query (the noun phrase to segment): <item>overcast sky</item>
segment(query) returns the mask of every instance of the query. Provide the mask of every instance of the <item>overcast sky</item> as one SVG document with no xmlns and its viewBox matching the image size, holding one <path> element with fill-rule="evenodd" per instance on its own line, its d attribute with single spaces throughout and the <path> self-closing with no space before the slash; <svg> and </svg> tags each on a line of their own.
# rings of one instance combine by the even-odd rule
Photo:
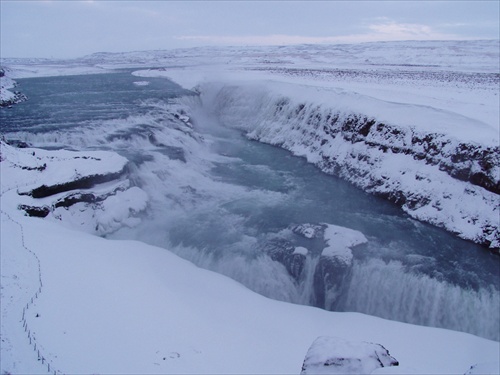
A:
<svg viewBox="0 0 500 375">
<path fill-rule="evenodd" d="M 0 0 L 0 57 L 78 57 L 97 52 L 113 52 L 177 48 L 207 45 L 276 45 L 306 43 L 345 43 L 387 40 L 499 39 L 499 1 L 401 1 L 238 1 L 100 1 Z"/>
</svg>

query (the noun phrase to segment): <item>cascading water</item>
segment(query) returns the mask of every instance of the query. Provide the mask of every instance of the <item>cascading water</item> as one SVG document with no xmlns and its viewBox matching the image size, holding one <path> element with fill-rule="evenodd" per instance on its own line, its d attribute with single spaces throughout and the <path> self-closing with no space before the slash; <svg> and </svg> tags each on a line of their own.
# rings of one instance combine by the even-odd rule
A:
<svg viewBox="0 0 500 375">
<path fill-rule="evenodd" d="M 166 248 L 202 267 L 227 275 L 259 293 L 279 300 L 324 307 L 328 291 L 319 290 L 317 271 L 325 241 L 322 237 L 306 238 L 293 231 L 295 225 L 329 223 L 361 231 L 369 242 L 353 249 L 353 267 L 345 274 L 346 285 L 334 307 L 341 311 L 356 311 L 407 322 L 460 330 L 498 340 L 500 315 L 498 259 L 472 243 L 461 240 L 439 229 L 411 219 L 390 203 L 369 195 L 334 177 L 325 175 L 302 159 L 294 157 L 284 150 L 247 140 L 239 131 L 223 127 L 207 113 L 196 97 L 172 105 L 171 98 L 186 94 L 167 80 L 148 78 L 150 85 L 136 86 L 129 71 L 108 75 L 20 80 L 20 88 L 31 100 L 1 111 L 2 131 L 7 138 L 31 143 L 36 147 L 115 150 L 131 160 L 130 179 L 148 193 L 151 199 L 150 209 L 139 226 L 120 230 L 108 237 L 136 239 Z M 182 119 L 188 110 L 194 125 Z M 73 92 L 71 96 L 64 95 L 65 89 Z"/>
<path fill-rule="evenodd" d="M 387 263 L 377 258 L 354 264 L 353 276 L 347 292 L 347 299 L 341 310 L 348 311 L 356 311 L 400 321 L 437 327 L 442 327 L 474 333 L 481 336 L 497 339 L 493 334 L 499 330 L 499 323 L 495 311 L 500 305 L 500 298 L 497 290 L 493 288 L 480 288 L 479 290 L 465 289 L 445 281 L 439 281 L 427 275 L 408 272 L 400 261 L 391 261 Z"/>
</svg>

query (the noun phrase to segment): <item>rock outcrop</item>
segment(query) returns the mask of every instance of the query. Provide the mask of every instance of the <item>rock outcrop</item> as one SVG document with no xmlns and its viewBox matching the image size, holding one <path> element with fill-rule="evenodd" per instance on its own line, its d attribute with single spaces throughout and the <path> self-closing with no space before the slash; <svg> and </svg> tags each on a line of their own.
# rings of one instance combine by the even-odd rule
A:
<svg viewBox="0 0 500 375">
<path fill-rule="evenodd" d="M 284 265 L 288 272 L 298 284 L 310 282 L 313 292 L 311 303 L 316 306 L 332 311 L 336 310 L 344 295 L 351 280 L 353 261 L 352 248 L 367 242 L 366 238 L 361 232 L 347 228 L 324 223 L 320 224 L 305 223 L 292 225 L 289 229 L 295 234 L 315 243 L 310 245 L 311 250 L 290 239 L 280 237 L 271 239 L 263 244 L 262 249 L 271 259 Z M 309 267 L 306 273 L 306 262 L 312 262 L 313 268 Z M 312 278 L 305 274 L 310 272 Z"/>
<path fill-rule="evenodd" d="M 0 154 L 2 178 L 8 180 L 12 186 L 8 194 L 17 193 L 18 209 L 25 211 L 26 215 L 60 221 L 65 225 L 99 235 L 103 235 L 114 231 L 125 225 L 134 227 L 139 221 L 138 215 L 147 207 L 148 195 L 141 189 L 131 185 L 126 175 L 128 160 L 112 152 L 96 151 L 91 152 L 51 151 L 26 147 L 21 149 L 12 147 L 2 140 Z"/>
</svg>

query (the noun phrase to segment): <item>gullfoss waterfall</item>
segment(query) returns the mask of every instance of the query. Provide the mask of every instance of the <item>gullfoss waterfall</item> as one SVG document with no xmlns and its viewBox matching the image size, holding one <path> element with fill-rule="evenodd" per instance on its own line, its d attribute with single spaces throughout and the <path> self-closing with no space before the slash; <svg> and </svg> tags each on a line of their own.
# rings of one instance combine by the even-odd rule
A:
<svg viewBox="0 0 500 375">
<path fill-rule="evenodd" d="M 414 220 L 390 202 L 366 193 L 343 180 L 323 173 L 304 159 L 292 155 L 288 151 L 248 139 L 239 127 L 233 128 L 210 111 L 211 106 L 165 79 L 149 78 L 138 80 L 128 70 L 113 74 L 29 79 L 19 80 L 20 87 L 31 99 L 2 112 L 2 130 L 7 140 L 27 143 L 42 148 L 86 150 L 95 149 L 113 150 L 128 158 L 130 179 L 150 195 L 150 207 L 139 225 L 106 234 L 108 238 L 138 240 L 163 247 L 203 267 L 228 275 L 251 289 L 271 298 L 340 311 L 356 311 L 411 323 L 461 330 L 498 341 L 500 304 L 498 258 L 489 254 L 484 248 L 461 239 L 433 226 Z M 331 225 L 362 232 L 367 241 L 352 248 L 352 262 L 346 266 L 325 261 L 324 251 L 329 245 Z M 233 115 L 241 120 L 249 113 L 235 111 Z M 58 220 L 52 214 L 46 220 Z"/>
</svg>

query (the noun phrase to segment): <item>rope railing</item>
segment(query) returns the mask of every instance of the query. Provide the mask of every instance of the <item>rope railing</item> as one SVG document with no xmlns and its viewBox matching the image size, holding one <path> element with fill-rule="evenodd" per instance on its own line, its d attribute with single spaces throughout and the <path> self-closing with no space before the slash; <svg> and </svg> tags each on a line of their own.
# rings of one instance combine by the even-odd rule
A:
<svg viewBox="0 0 500 375">
<path fill-rule="evenodd" d="M 21 223 L 15 220 L 6 212 L 0 209 L 0 212 L 4 215 L 11 221 L 19 226 L 21 235 L 21 246 L 27 251 L 36 259 L 38 271 L 38 282 L 39 286 L 34 295 L 31 297 L 23 308 L 22 312 L 21 323 L 30 345 L 32 346 L 38 360 L 41 361 L 42 365 L 47 366 L 47 372 L 55 375 L 63 373 L 55 368 L 52 360 L 48 359 L 43 355 L 43 351 L 37 341 L 35 333 L 30 328 L 26 318 L 31 305 L 32 307 L 42 292 L 43 284 L 41 273 L 41 263 L 37 254 L 27 247 L 25 240 L 24 229 Z M 13 189 L 13 188 L 2 191 L 2 195 L 8 191 Z"/>
</svg>

